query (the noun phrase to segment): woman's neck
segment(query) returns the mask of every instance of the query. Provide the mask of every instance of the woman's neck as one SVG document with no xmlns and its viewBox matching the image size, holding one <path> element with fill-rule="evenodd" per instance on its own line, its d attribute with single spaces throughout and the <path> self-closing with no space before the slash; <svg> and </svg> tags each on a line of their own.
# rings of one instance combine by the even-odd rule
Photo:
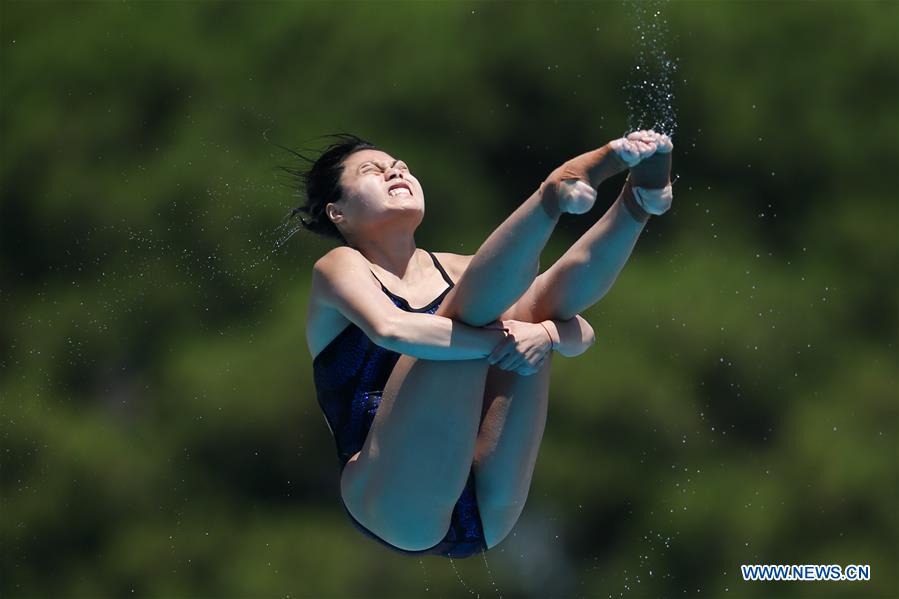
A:
<svg viewBox="0 0 899 599">
<path fill-rule="evenodd" d="M 392 235 L 375 238 L 354 240 L 351 245 L 358 250 L 372 263 L 401 279 L 405 276 L 407 270 L 411 264 L 417 248 L 413 236 Z"/>
</svg>

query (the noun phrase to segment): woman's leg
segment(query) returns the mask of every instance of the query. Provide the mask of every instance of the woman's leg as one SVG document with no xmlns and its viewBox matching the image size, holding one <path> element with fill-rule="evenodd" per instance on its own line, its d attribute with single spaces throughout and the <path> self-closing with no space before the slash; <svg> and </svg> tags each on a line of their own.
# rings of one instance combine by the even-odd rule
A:
<svg viewBox="0 0 899 599">
<path fill-rule="evenodd" d="M 526 501 L 547 417 L 551 355 L 534 376 L 523 376 L 491 367 L 488 372 L 485 388 L 484 413 L 477 441 L 474 460 L 476 492 L 488 547 L 496 546 L 512 529 L 520 515 Z M 623 267 L 643 227 L 623 206 L 624 193 L 632 193 L 630 184 L 625 184 L 620 196 L 600 221 L 572 246 L 547 272 L 540 275 L 522 298 L 504 314 L 503 318 L 538 323 L 546 319 L 568 319 L 594 303 L 606 293 Z M 670 170 L 670 155 L 654 155 L 651 159 L 633 169 L 631 175 L 640 185 L 656 188 L 665 186 Z"/>
<path fill-rule="evenodd" d="M 485 388 L 483 418 L 477 440 L 473 463 L 475 472 L 476 494 L 487 547 L 492 548 L 509 534 L 520 516 L 527 498 L 547 418 L 551 357 L 549 355 L 535 375 L 523 376 L 491 366 L 488 371 Z"/>
<path fill-rule="evenodd" d="M 634 219 L 622 203 L 624 194 L 633 192 L 627 183 L 618 198 L 599 221 L 595 224 L 580 238 L 549 268 L 539 275 L 520 301 L 529 307 L 534 322 L 550 319 L 567 320 L 596 303 L 608 292 L 629 258 L 645 223 Z"/>
<path fill-rule="evenodd" d="M 341 481 L 341 491 L 348 510 L 366 527 L 389 542 L 404 549 L 423 549 L 437 544 L 447 532 L 453 508 L 466 482 L 471 469 L 482 409 L 488 365 L 485 359 L 461 361 L 427 361 L 404 355 L 398 360 L 385 387 L 379 408 L 362 449 L 346 466 Z M 559 212 L 546 204 L 539 190 L 511 215 L 481 246 L 465 273 L 442 303 L 437 314 L 477 326 L 494 321 L 531 285 L 538 269 L 539 254 L 558 220 Z"/>
<path fill-rule="evenodd" d="M 520 516 L 526 501 L 547 417 L 551 356 L 535 375 L 525 376 L 491 367 L 486 379 L 484 402 L 484 415 L 477 441 L 474 460 L 476 491 L 487 547 L 493 547 L 509 534 Z M 549 269 L 538 277 L 522 297 L 502 318 L 538 323 L 547 319 L 568 319 L 596 302 L 611 286 L 629 256 L 643 225 L 634 220 L 624 209 L 619 198 L 596 225 L 580 239 Z"/>
<path fill-rule="evenodd" d="M 471 471 L 483 404 L 488 365 L 485 359 L 464 361 L 426 361 L 401 355 L 385 387 L 381 403 L 363 448 L 345 468 L 340 489 L 349 510 L 361 523 L 386 540 L 404 549 L 423 549 L 440 542 L 448 527 L 452 511 Z M 564 184 L 571 163 L 588 174 L 592 186 L 621 170 L 623 164 L 608 145 L 572 160 L 555 171 L 481 246 L 456 286 L 447 296 L 437 313 L 478 327 L 494 321 L 532 285 L 539 267 L 538 258 L 562 211 L 584 211 L 591 205 L 596 191 L 585 185 L 592 196 L 581 188 Z"/>
<path fill-rule="evenodd" d="M 628 164 L 619 157 L 619 152 L 648 152 L 650 146 L 637 141 L 616 140 L 597 149 L 575 157 L 555 169 L 532 195 L 498 228 L 488 238 L 475 254 L 458 284 L 450 294 L 452 309 L 446 314 L 473 326 L 482 326 L 493 321 L 520 298 L 533 283 L 539 269 L 538 259 L 561 213 L 583 213 L 591 208 L 596 197 L 596 188 L 606 179 L 626 169 Z"/>
<path fill-rule="evenodd" d="M 600 220 L 596 223 L 555 263 L 538 277 L 518 303 L 527 307 L 535 322 L 553 318 L 566 320 L 593 305 L 608 292 L 627 261 L 649 217 L 647 213 L 638 207 L 633 187 L 640 187 L 654 191 L 655 199 L 666 198 L 669 207 L 671 199 L 669 188 L 673 146 L 667 136 L 653 134 L 659 150 L 630 168 L 630 175 L 617 199 Z"/>
</svg>

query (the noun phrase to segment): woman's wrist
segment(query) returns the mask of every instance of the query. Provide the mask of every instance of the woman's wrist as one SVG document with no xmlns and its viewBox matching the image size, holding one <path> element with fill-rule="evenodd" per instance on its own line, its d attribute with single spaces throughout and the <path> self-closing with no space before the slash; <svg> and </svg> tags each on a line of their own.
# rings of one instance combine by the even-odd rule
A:
<svg viewBox="0 0 899 599">
<path fill-rule="evenodd" d="M 551 350 L 556 351 L 559 347 L 560 342 L 558 330 L 555 324 L 552 320 L 547 320 L 539 323 L 544 329 L 550 340 Z"/>
</svg>

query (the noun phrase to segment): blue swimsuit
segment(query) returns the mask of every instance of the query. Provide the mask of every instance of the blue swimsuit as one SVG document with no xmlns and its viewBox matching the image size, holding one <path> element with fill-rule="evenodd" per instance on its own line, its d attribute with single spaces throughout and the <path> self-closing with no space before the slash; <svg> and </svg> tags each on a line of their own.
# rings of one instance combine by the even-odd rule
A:
<svg viewBox="0 0 899 599">
<path fill-rule="evenodd" d="M 400 354 L 375 345 L 360 328 L 351 323 L 313 359 L 314 380 L 319 403 L 336 442 L 340 465 L 340 473 L 353 455 L 361 450 L 378 408 L 383 390 Z M 343 508 L 355 526 L 362 532 L 384 545 L 398 552 L 411 555 L 431 554 L 455 558 L 467 557 L 487 549 L 475 495 L 474 473 L 472 469 L 452 515 L 450 528 L 442 541 L 432 548 L 418 551 L 409 551 L 398 548 L 368 530 L 351 515 L 344 503 Z M 415 309 L 403 298 L 392 293 L 381 282 L 381 287 L 397 307 L 405 311 L 433 314 L 454 284 L 433 254 L 428 252 L 449 287 L 427 306 Z"/>
</svg>

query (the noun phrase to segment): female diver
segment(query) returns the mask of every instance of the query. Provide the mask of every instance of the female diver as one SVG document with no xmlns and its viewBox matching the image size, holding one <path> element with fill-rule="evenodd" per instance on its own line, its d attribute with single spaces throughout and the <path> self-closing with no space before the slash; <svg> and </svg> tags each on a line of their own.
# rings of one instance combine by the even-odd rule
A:
<svg viewBox="0 0 899 599">
<path fill-rule="evenodd" d="M 424 191 L 405 163 L 355 136 L 343 134 L 305 171 L 287 168 L 304 183 L 307 205 L 294 209 L 308 230 L 338 238 L 342 243 L 314 264 L 306 332 L 319 402 L 337 444 L 340 461 L 339 492 L 349 518 L 362 532 L 399 553 L 466 557 L 495 546 L 511 531 L 525 504 L 546 420 L 552 351 L 575 357 L 595 342 L 592 327 L 577 313 L 591 306 L 608 291 L 625 264 L 649 216 L 663 213 L 671 206 L 671 139 L 651 131 L 638 131 L 563 163 L 492 233 L 473 256 L 418 249 L 413 236 L 424 215 Z M 539 255 L 562 213 L 582 214 L 592 208 L 600 182 L 627 169 L 631 170 L 618 198 L 606 212 L 555 264 L 537 277 Z"/>
</svg>

